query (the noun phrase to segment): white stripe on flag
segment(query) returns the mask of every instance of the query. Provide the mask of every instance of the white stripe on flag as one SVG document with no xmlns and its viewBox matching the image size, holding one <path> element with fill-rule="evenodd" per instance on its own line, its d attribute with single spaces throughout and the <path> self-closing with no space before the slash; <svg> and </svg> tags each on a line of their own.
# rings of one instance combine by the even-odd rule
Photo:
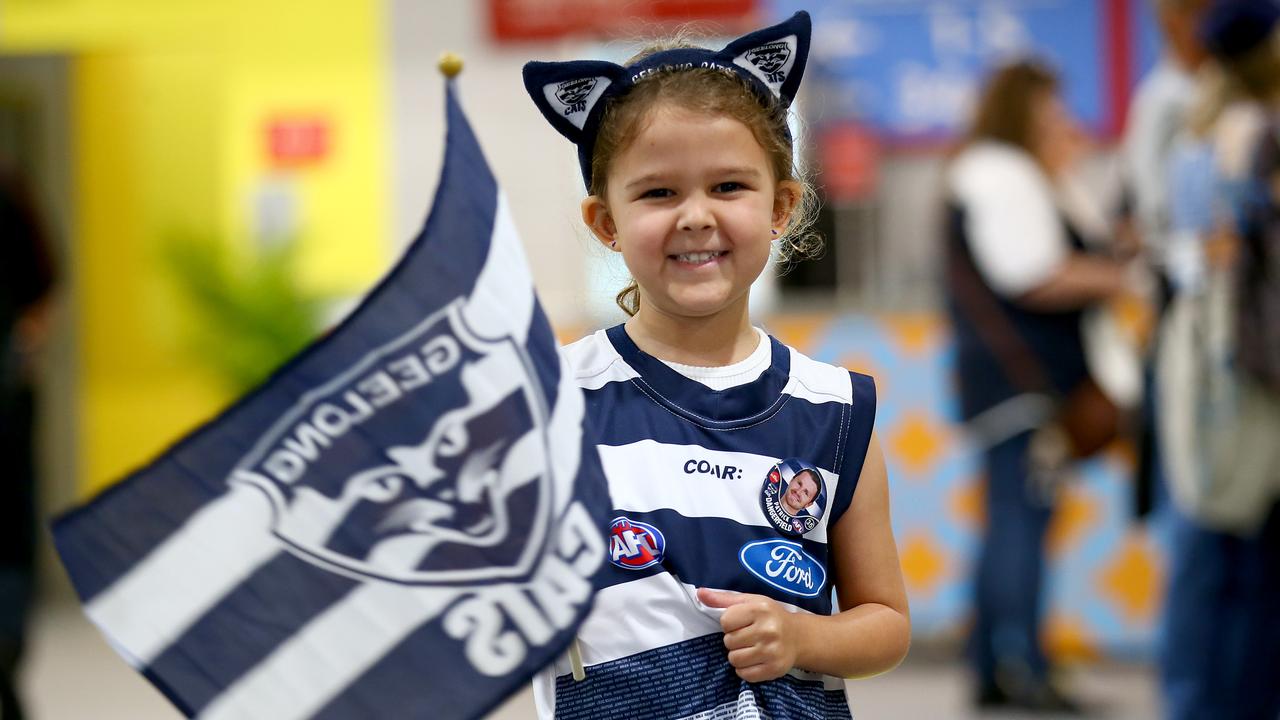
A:
<svg viewBox="0 0 1280 720">
<path fill-rule="evenodd" d="M 463 310 L 463 315 L 470 329 L 480 337 L 493 339 L 491 329 L 509 330 L 519 345 L 526 344 L 535 298 L 533 285 L 523 247 L 512 220 L 508 203 L 504 193 L 499 191 L 493 229 L 485 262 Z"/>
<path fill-rule="evenodd" d="M 130 663 L 140 668 L 148 664 L 208 610 L 263 563 L 281 551 L 278 541 L 270 534 L 271 512 L 269 502 L 260 491 L 244 486 L 237 486 L 193 515 L 190 520 L 126 574 L 88 604 L 85 611 Z"/>
<path fill-rule="evenodd" d="M 454 588 L 414 589 L 399 585 L 370 583 L 336 603 L 275 649 L 269 656 L 225 690 L 198 716 L 204 720 L 259 718 L 274 720 L 311 717 L 404 639 L 406 635 L 438 615 L 461 591 Z"/>
</svg>

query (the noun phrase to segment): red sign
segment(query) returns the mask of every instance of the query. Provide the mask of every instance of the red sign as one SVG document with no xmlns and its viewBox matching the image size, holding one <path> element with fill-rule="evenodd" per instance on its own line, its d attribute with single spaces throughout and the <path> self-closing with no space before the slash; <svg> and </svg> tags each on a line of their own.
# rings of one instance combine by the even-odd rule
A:
<svg viewBox="0 0 1280 720">
<path fill-rule="evenodd" d="M 723 23 L 725 32 L 738 31 L 757 22 L 755 0 L 631 0 L 624 2 L 613 0 L 489 0 L 490 28 L 492 36 L 499 41 L 545 40 L 573 35 L 605 36 L 630 33 L 649 24 L 670 25 L 697 20 L 708 20 Z"/>
<path fill-rule="evenodd" d="M 821 170 L 818 183 L 824 187 L 826 197 L 831 201 L 840 202 L 864 199 L 874 191 L 878 180 L 879 144 L 876 136 L 866 128 L 855 122 L 828 124 L 819 130 L 817 140 Z"/>
<path fill-rule="evenodd" d="M 315 116 L 275 117 L 266 123 L 266 136 L 267 152 L 270 163 L 276 167 L 296 167 L 317 164 L 326 158 L 330 150 L 331 139 L 330 126 L 327 119 Z"/>
</svg>

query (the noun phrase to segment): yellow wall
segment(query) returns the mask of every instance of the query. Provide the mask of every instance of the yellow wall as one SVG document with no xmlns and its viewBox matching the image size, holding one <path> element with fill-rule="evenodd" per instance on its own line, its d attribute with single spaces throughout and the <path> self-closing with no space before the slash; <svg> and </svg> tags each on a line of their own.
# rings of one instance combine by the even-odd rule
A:
<svg viewBox="0 0 1280 720">
<path fill-rule="evenodd" d="M 303 248 L 298 275 L 304 288 L 323 293 L 355 294 L 370 285 L 387 262 L 388 189 L 385 7 L 366 0 L 337 0 L 320 5 L 286 0 L 58 0 L 5 0 L 0 11 L 0 52 L 65 53 L 72 57 L 76 231 L 68 264 L 78 301 L 81 489 L 87 495 L 143 463 L 231 399 L 211 370 L 189 355 L 182 341 L 182 325 L 192 321 L 159 260 L 159 245 L 175 233 L 195 231 L 223 239 L 252 254 L 253 197 L 266 181 L 285 182 L 295 189 Z M 330 128 L 330 152 L 319 164 L 292 170 L 272 170 L 265 148 L 265 124 L 282 113 L 322 117 Z"/>
</svg>

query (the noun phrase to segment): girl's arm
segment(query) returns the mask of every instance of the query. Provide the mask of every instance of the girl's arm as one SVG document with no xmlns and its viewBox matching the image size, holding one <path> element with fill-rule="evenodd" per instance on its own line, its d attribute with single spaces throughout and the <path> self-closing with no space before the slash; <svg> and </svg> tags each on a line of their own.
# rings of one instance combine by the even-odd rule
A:
<svg viewBox="0 0 1280 720">
<path fill-rule="evenodd" d="M 906 655 L 911 638 L 907 598 L 891 528 L 886 470 L 879 444 L 873 433 L 851 506 L 829 532 L 840 612 L 829 616 L 789 612 L 780 604 L 766 596 L 699 589 L 699 599 L 708 606 L 727 608 L 721 620 L 731 663 L 741 678 L 753 682 L 775 679 L 794 667 L 841 677 L 861 677 L 882 673 L 896 667 Z"/>
</svg>

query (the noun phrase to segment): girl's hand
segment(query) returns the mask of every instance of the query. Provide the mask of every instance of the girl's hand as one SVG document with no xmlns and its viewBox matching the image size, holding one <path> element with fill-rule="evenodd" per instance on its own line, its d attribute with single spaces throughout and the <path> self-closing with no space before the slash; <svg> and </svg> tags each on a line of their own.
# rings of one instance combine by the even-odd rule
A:
<svg viewBox="0 0 1280 720">
<path fill-rule="evenodd" d="M 726 609 L 720 620 L 725 635 L 724 642 L 729 651 L 728 658 L 740 678 L 749 682 L 760 682 L 775 679 L 786 673 L 794 666 L 797 654 L 795 633 L 792 627 L 793 614 L 777 602 L 765 596 L 699 588 L 697 594 L 699 601 L 709 607 Z"/>
</svg>

